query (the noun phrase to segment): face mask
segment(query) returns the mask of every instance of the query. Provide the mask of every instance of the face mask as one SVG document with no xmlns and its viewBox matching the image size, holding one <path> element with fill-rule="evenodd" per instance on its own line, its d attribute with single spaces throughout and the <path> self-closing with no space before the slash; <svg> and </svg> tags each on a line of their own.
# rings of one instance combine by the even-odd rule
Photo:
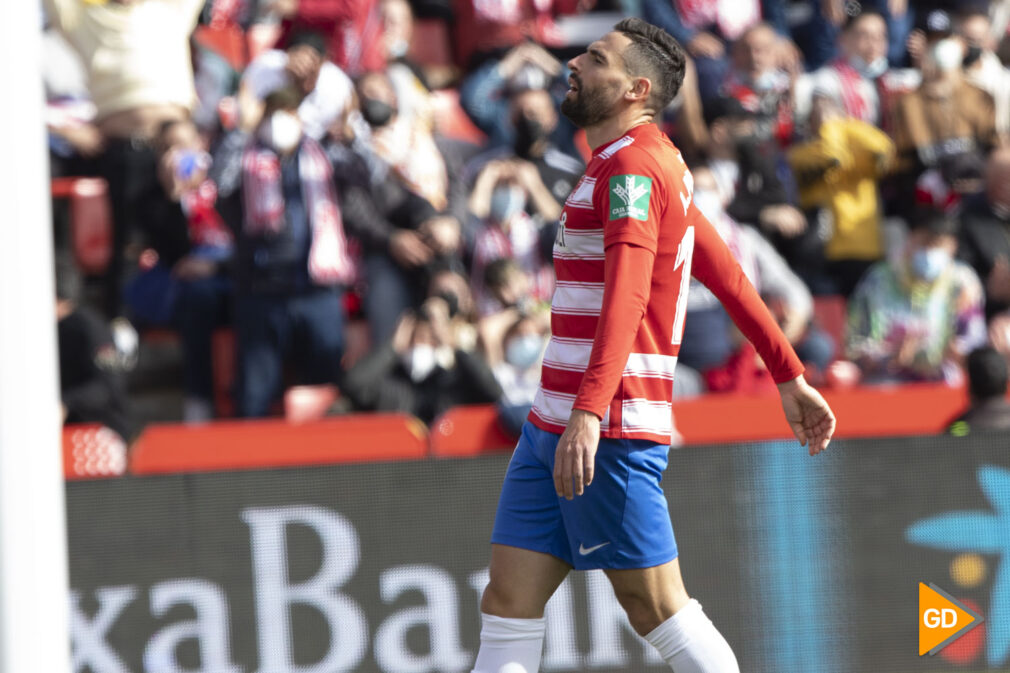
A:
<svg viewBox="0 0 1010 673">
<path fill-rule="evenodd" d="M 948 266 L 951 260 L 951 255 L 945 250 L 941 248 L 917 249 L 913 254 L 911 262 L 912 272 L 921 279 L 930 282 L 936 280 Z"/>
<path fill-rule="evenodd" d="M 521 370 L 527 370 L 539 360 L 543 344 L 542 337 L 533 334 L 512 338 L 505 346 L 505 359 L 507 363 Z"/>
<path fill-rule="evenodd" d="M 520 187 L 514 186 L 500 185 L 495 187 L 491 199 L 489 217 L 494 221 L 500 223 L 506 222 L 525 208 L 526 199 L 524 191 Z"/>
<path fill-rule="evenodd" d="M 762 92 L 770 90 L 774 88 L 778 79 L 774 71 L 766 71 L 753 80 L 752 85 L 758 92 Z"/>
<path fill-rule="evenodd" d="M 297 116 L 289 112 L 279 111 L 273 113 L 267 122 L 262 126 L 261 139 L 265 143 L 280 153 L 285 154 L 293 150 L 298 144 L 302 136 L 302 130 L 301 123 Z"/>
<path fill-rule="evenodd" d="M 429 344 L 422 344 L 415 345 L 402 356 L 402 363 L 412 382 L 418 383 L 424 380 L 429 376 L 436 366 L 436 358 L 435 349 Z"/>
<path fill-rule="evenodd" d="M 968 46 L 961 66 L 967 68 L 974 65 L 981 58 L 983 51 L 980 46 Z"/>
<path fill-rule="evenodd" d="M 860 56 L 853 56 L 850 60 L 850 65 L 857 70 L 860 74 L 869 79 L 876 79 L 885 73 L 888 67 L 888 63 L 887 58 L 882 56 L 875 59 L 867 64 Z"/>
<path fill-rule="evenodd" d="M 713 191 L 696 189 L 693 194 L 692 198 L 696 206 L 709 221 L 714 223 L 721 219 L 723 212 L 723 207 L 718 194 Z"/>
<path fill-rule="evenodd" d="M 373 127 L 379 127 L 383 126 L 389 122 L 393 115 L 394 110 L 392 106 L 386 102 L 373 99 L 362 98 L 361 105 L 361 111 L 362 115 L 368 124 Z"/>
<path fill-rule="evenodd" d="M 938 69 L 944 72 L 949 72 L 958 69 L 963 62 L 964 56 L 960 43 L 953 39 L 949 38 L 938 41 L 930 51 L 932 59 L 938 68 Z"/>
<path fill-rule="evenodd" d="M 517 155 L 522 158 L 529 158 L 532 147 L 538 142 L 546 138 L 548 134 L 539 121 L 520 116 L 515 125 L 515 135 L 514 148 Z"/>
<path fill-rule="evenodd" d="M 398 39 L 388 44 L 387 48 L 388 58 L 391 60 L 396 60 L 402 58 L 407 54 L 409 47 L 409 43 L 403 39 Z"/>
</svg>

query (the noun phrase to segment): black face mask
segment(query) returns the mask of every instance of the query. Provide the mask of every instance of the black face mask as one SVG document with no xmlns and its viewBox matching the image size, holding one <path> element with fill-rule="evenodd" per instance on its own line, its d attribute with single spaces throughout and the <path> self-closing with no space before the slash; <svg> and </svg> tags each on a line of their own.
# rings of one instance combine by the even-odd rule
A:
<svg viewBox="0 0 1010 673">
<path fill-rule="evenodd" d="M 367 123 L 373 127 L 379 127 L 383 126 L 389 122 L 393 115 L 394 110 L 391 105 L 383 101 L 366 98 L 362 98 L 361 103 L 361 113 Z"/>
<path fill-rule="evenodd" d="M 546 139 L 548 135 L 547 131 L 539 121 L 522 116 L 521 115 L 515 123 L 515 132 L 514 149 L 518 157 L 526 159 L 529 158 L 533 146 L 542 140 Z"/>
<path fill-rule="evenodd" d="M 982 53 L 982 48 L 979 46 L 968 46 L 962 63 L 962 67 L 970 67 L 980 60 Z"/>
</svg>

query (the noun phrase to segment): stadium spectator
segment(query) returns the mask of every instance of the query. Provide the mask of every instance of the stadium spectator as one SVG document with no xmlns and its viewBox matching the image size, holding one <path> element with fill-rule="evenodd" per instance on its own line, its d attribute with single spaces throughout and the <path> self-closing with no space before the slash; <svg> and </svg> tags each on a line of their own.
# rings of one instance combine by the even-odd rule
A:
<svg viewBox="0 0 1010 673">
<path fill-rule="evenodd" d="M 545 330 L 544 322 L 533 317 L 521 314 L 504 332 L 502 348 L 503 358 L 492 365 L 492 370 L 503 392 L 498 404 L 498 417 L 502 425 L 514 436 L 518 436 L 532 406 L 539 385 L 542 361 L 548 340 L 549 330 Z"/>
<path fill-rule="evenodd" d="M 967 82 L 989 93 L 994 103 L 996 131 L 1005 142 L 1010 132 L 1010 71 L 1003 64 L 995 52 L 997 44 L 992 32 L 992 22 L 984 7 L 980 5 L 966 7 L 958 16 L 955 25 L 957 34 L 964 43 L 965 49 L 963 63 L 964 75 Z"/>
<path fill-rule="evenodd" d="M 549 191 L 558 205 L 558 210 L 573 188 L 584 167 L 582 161 L 562 150 L 554 139 L 559 123 L 557 106 L 548 90 L 533 88 L 515 92 L 509 99 L 509 117 L 514 136 L 510 145 L 499 145 L 477 155 L 467 163 L 464 178 L 466 184 L 472 184 L 477 180 L 474 176 L 493 160 L 517 159 L 531 163 L 536 167 L 542 183 Z M 502 126 L 499 119 L 497 127 Z"/>
<path fill-rule="evenodd" d="M 849 302 L 847 357 L 859 366 L 865 383 L 920 381 L 944 381 L 955 386 L 963 381 L 961 366 L 966 355 L 985 341 L 982 286 L 975 272 L 968 266 L 952 258 L 957 246 L 957 220 L 950 215 L 938 212 L 927 212 L 912 220 L 905 253 L 900 259 L 880 262 L 871 268 L 857 286 Z"/>
<path fill-rule="evenodd" d="M 789 41 L 785 10 L 786 3 L 779 0 L 746 0 L 730 3 L 713 0 L 641 0 L 642 15 L 647 21 L 664 29 L 681 43 L 693 58 L 697 67 L 700 91 L 703 101 L 707 102 L 720 94 L 719 88 L 729 73 L 730 65 L 728 57 L 729 45 L 742 37 L 746 31 L 764 18 L 775 27 L 777 43 L 774 47 L 776 63 L 794 63 L 799 59 L 795 46 Z"/>
<path fill-rule="evenodd" d="M 363 306 L 374 344 L 381 344 L 391 339 L 401 316 L 407 309 L 419 307 L 432 270 L 438 265 L 453 267 L 461 264 L 452 243 L 457 235 L 458 225 L 454 218 L 442 217 L 426 199 L 408 189 L 383 160 L 377 156 L 366 139 L 357 134 L 345 115 L 332 127 L 327 147 L 340 195 L 344 222 L 347 232 L 359 245 L 363 263 L 365 287 Z"/>
<path fill-rule="evenodd" d="M 126 392 L 123 363 L 114 345 L 109 328 L 101 318 L 88 308 L 80 305 L 81 279 L 72 259 L 66 256 L 58 256 L 55 261 L 56 283 L 56 313 L 58 333 L 59 368 L 63 419 L 65 423 L 99 423 L 115 431 L 127 442 L 132 440 L 137 429 L 130 413 Z"/>
<path fill-rule="evenodd" d="M 465 207 L 465 199 L 455 173 L 448 169 L 447 160 L 436 143 L 430 128 L 422 120 L 403 117 L 398 114 L 398 103 L 395 90 L 389 76 L 384 73 L 374 72 L 362 76 L 356 83 L 361 113 L 371 130 L 369 141 L 374 153 L 386 163 L 407 189 L 424 198 L 439 212 L 452 212 L 457 219 L 461 219 L 461 209 Z M 458 249 L 460 241 L 458 227 L 454 240 L 443 240 L 448 253 Z"/>
<path fill-rule="evenodd" d="M 778 37 L 768 23 L 757 23 L 746 30 L 732 46 L 732 67 L 722 87 L 722 94 L 736 99 L 753 114 L 758 138 L 762 140 L 773 138 L 783 147 L 788 145 L 793 135 L 793 119 L 791 94 L 792 74 L 781 68 L 777 56 Z"/>
<path fill-rule="evenodd" d="M 300 92 L 290 87 L 271 93 L 266 99 L 262 118 L 252 135 L 239 129 L 225 138 L 214 159 L 214 177 L 219 189 L 220 209 L 236 233 L 235 276 L 236 291 L 235 322 L 239 354 L 238 407 L 244 417 L 266 416 L 282 385 L 283 364 L 291 356 L 297 356 L 305 384 L 336 383 L 339 379 L 344 327 L 343 289 L 353 276 L 328 158 L 315 141 L 304 135 L 297 111 L 301 102 Z M 244 124 L 254 116 L 245 110 Z"/>
<path fill-rule="evenodd" d="M 358 410 L 377 411 L 400 411 L 412 414 L 428 423 L 450 407 L 461 404 L 494 403 L 500 398 L 502 391 L 492 372 L 480 356 L 462 349 L 454 341 L 449 304 L 440 297 L 428 298 L 418 312 L 411 311 L 403 316 L 392 339 L 378 347 L 355 364 L 346 374 L 341 388 Z"/>
<path fill-rule="evenodd" d="M 554 273 L 550 260 L 541 252 L 541 229 L 558 218 L 561 207 L 544 185 L 534 164 L 521 160 L 489 162 L 478 178 L 470 198 L 470 212 L 480 223 L 477 229 L 471 264 L 474 293 L 477 299 L 478 314 L 483 315 L 499 311 L 503 306 L 493 297 L 484 284 L 484 271 L 488 264 L 503 257 L 515 259 L 530 281 L 533 297 L 543 301 L 549 300 L 554 288 Z M 526 213 L 528 209 L 534 211 L 533 217 Z"/>
<path fill-rule="evenodd" d="M 1010 148 L 996 149 L 990 156 L 985 171 L 985 198 L 966 205 L 962 218 L 960 243 L 958 253 L 960 259 L 973 267 L 985 284 L 986 298 L 986 313 L 990 318 L 1010 308 Z"/>
<path fill-rule="evenodd" d="M 474 71 L 486 60 L 500 57 L 502 53 L 524 42 L 531 42 L 550 47 L 559 45 L 561 41 L 551 15 L 553 0 L 513 0 L 508 2 L 472 0 L 453 0 L 453 51 L 456 63 L 466 71 Z"/>
<path fill-rule="evenodd" d="M 431 272 L 428 288 L 427 298 L 436 297 L 443 299 L 447 304 L 450 315 L 450 326 L 453 342 L 459 348 L 468 352 L 474 352 L 478 347 L 478 334 L 476 324 L 476 307 L 468 279 L 457 269 L 449 266 L 435 265 Z"/>
<path fill-rule="evenodd" d="M 285 50 L 266 50 L 248 65 L 239 84 L 239 110 L 256 110 L 253 101 L 261 101 L 272 92 L 287 86 L 295 86 L 304 96 L 298 110 L 306 135 L 318 141 L 324 137 L 328 129 L 352 104 L 353 84 L 350 79 L 338 66 L 326 60 L 325 39 L 317 33 L 303 32 L 292 36 Z"/>
<path fill-rule="evenodd" d="M 98 171 L 108 180 L 113 223 L 113 247 L 106 278 L 104 308 L 109 318 L 121 316 L 126 247 L 129 239 L 141 226 L 139 211 L 144 196 L 156 182 L 154 139 L 163 122 L 187 119 L 196 99 L 189 41 L 204 0 L 147 0 L 140 2 L 117 0 L 101 3 L 83 3 L 76 0 L 45 0 L 44 9 L 51 24 L 60 30 L 81 57 L 87 76 L 88 88 L 95 107 L 94 125 L 84 140 L 90 153 L 98 156 Z M 116 319 L 113 324 L 118 343 L 135 339 L 135 333 L 125 319 Z"/>
<path fill-rule="evenodd" d="M 267 4 L 270 13 L 281 20 L 281 34 L 276 44 L 282 48 L 286 47 L 293 36 L 306 31 L 318 33 L 328 38 L 326 53 L 331 60 L 345 72 L 354 77 L 366 72 L 381 70 L 386 66 L 381 37 L 382 24 L 378 9 L 378 0 L 269 0 Z"/>
<path fill-rule="evenodd" d="M 962 69 L 965 52 L 963 44 L 955 38 L 944 38 L 933 43 L 923 57 L 922 68 L 923 80 L 918 89 L 900 98 L 895 109 L 895 123 L 891 129 L 904 171 L 915 175 L 924 167 L 935 166 L 944 158 L 963 153 L 990 150 L 996 142 L 995 111 L 993 100 L 989 94 L 966 81 Z"/>
<path fill-rule="evenodd" d="M 567 152 L 574 152 L 572 141 L 574 129 L 567 120 L 560 119 L 556 111 L 567 89 L 568 72 L 561 62 L 539 45 L 529 42 L 523 42 L 509 51 L 499 60 L 489 60 L 467 76 L 460 86 L 460 104 L 474 122 L 488 137 L 488 145 L 493 148 L 522 146 L 528 139 L 524 134 L 530 130 L 521 128 L 518 123 L 524 118 L 538 119 L 550 133 L 553 143 Z M 525 92 L 545 90 L 553 114 L 543 112 L 546 103 Z"/>
<path fill-rule="evenodd" d="M 809 290 L 762 235 L 751 227 L 736 223 L 725 211 L 714 175 L 705 166 L 694 170 L 694 202 L 723 239 L 749 279 L 772 310 L 786 336 L 804 362 L 820 371 L 825 370 L 834 353 L 834 345 L 825 333 L 811 324 L 813 303 Z M 743 344 L 736 337 L 728 316 L 712 293 L 693 278 L 689 287 L 687 317 L 679 355 L 675 391 L 683 395 L 704 392 L 702 379 L 688 372 L 688 368 L 703 374 L 727 364 Z"/>
<path fill-rule="evenodd" d="M 709 127 L 708 166 L 715 175 L 721 198 L 727 203 L 726 212 L 737 222 L 756 225 L 795 269 L 809 254 L 807 241 L 810 237 L 806 218 L 793 204 L 794 185 L 785 157 L 774 140 L 767 138 L 763 140 L 758 137 L 756 115 L 735 98 L 726 96 L 717 99 L 706 105 L 705 112 Z"/>
<path fill-rule="evenodd" d="M 504 348 L 505 332 L 522 316 L 532 317 L 538 320 L 541 327 L 545 332 L 550 330 L 548 303 L 534 296 L 532 280 L 515 259 L 510 257 L 502 257 L 491 262 L 485 267 L 483 284 L 488 293 L 502 308 L 497 311 L 479 317 L 477 323 L 478 342 L 487 362 L 494 364 L 504 360 Z"/>
<path fill-rule="evenodd" d="M 182 341 L 184 393 L 183 419 L 188 422 L 200 422 L 214 418 L 211 343 L 213 330 L 229 322 L 232 288 L 228 267 L 233 249 L 233 235 L 216 210 L 217 188 L 207 176 L 211 161 L 194 123 L 190 121 L 166 122 L 159 133 L 155 145 L 157 153 L 158 186 L 146 196 L 142 210 L 147 243 L 157 256 L 157 264 L 130 280 L 125 289 L 131 318 L 143 326 L 170 326 L 178 330 Z"/>
<path fill-rule="evenodd" d="M 387 65 L 386 71 L 395 89 L 398 103 L 398 114 L 409 119 L 417 118 L 429 125 L 432 121 L 432 113 L 429 87 L 422 69 L 408 58 L 408 51 L 413 35 L 413 13 L 410 3 L 406 0 L 380 0 L 379 9 L 383 27 L 382 38 Z"/>
<path fill-rule="evenodd" d="M 891 68 L 888 63 L 888 32 L 884 16 L 876 11 L 865 10 L 846 19 L 839 37 L 840 57 L 811 73 L 802 75 L 796 80 L 795 99 L 797 118 L 804 123 L 810 115 L 814 91 L 831 98 L 844 109 L 845 116 L 888 129 L 891 124 L 892 110 L 897 98 L 919 86 L 920 76 L 917 70 Z"/>
<path fill-rule="evenodd" d="M 968 408 L 948 427 L 948 434 L 963 436 L 973 431 L 1010 430 L 1010 402 L 1006 398 L 1008 387 L 1008 366 L 1005 357 L 991 346 L 984 346 L 974 350 L 968 355 L 966 363 L 970 400 Z"/>
<path fill-rule="evenodd" d="M 877 181 L 889 169 L 894 157 L 894 146 L 889 137 L 870 123 L 845 115 L 845 111 L 831 96 L 815 96 L 811 124 L 813 137 L 810 141 L 791 147 L 788 157 L 799 187 L 800 205 L 805 208 L 823 208 L 831 226 L 831 232 L 824 249 L 825 266 L 822 281 L 818 283 L 822 293 L 849 295 L 867 269 L 883 256 L 882 218 L 884 214 Z"/>
</svg>

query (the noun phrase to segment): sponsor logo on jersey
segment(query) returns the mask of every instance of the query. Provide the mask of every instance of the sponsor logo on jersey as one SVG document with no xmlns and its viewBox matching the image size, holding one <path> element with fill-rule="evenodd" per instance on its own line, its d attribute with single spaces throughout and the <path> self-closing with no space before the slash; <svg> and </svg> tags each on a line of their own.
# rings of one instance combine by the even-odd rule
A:
<svg viewBox="0 0 1010 673">
<path fill-rule="evenodd" d="M 642 176 L 630 174 L 611 177 L 609 181 L 609 220 L 627 218 L 645 221 L 648 217 L 652 179 Z"/>
</svg>

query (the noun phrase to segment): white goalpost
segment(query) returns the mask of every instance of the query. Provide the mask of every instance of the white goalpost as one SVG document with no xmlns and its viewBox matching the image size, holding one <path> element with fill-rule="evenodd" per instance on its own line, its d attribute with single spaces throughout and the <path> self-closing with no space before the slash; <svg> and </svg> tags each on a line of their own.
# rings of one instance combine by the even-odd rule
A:
<svg viewBox="0 0 1010 673">
<path fill-rule="evenodd" d="M 68 572 L 57 377 L 52 238 L 41 72 L 41 14 L 38 2 L 4 2 L 0 11 L 0 83 L 5 91 L 0 104 L 0 670 L 9 673 L 69 673 L 71 669 L 68 630 Z"/>
</svg>

